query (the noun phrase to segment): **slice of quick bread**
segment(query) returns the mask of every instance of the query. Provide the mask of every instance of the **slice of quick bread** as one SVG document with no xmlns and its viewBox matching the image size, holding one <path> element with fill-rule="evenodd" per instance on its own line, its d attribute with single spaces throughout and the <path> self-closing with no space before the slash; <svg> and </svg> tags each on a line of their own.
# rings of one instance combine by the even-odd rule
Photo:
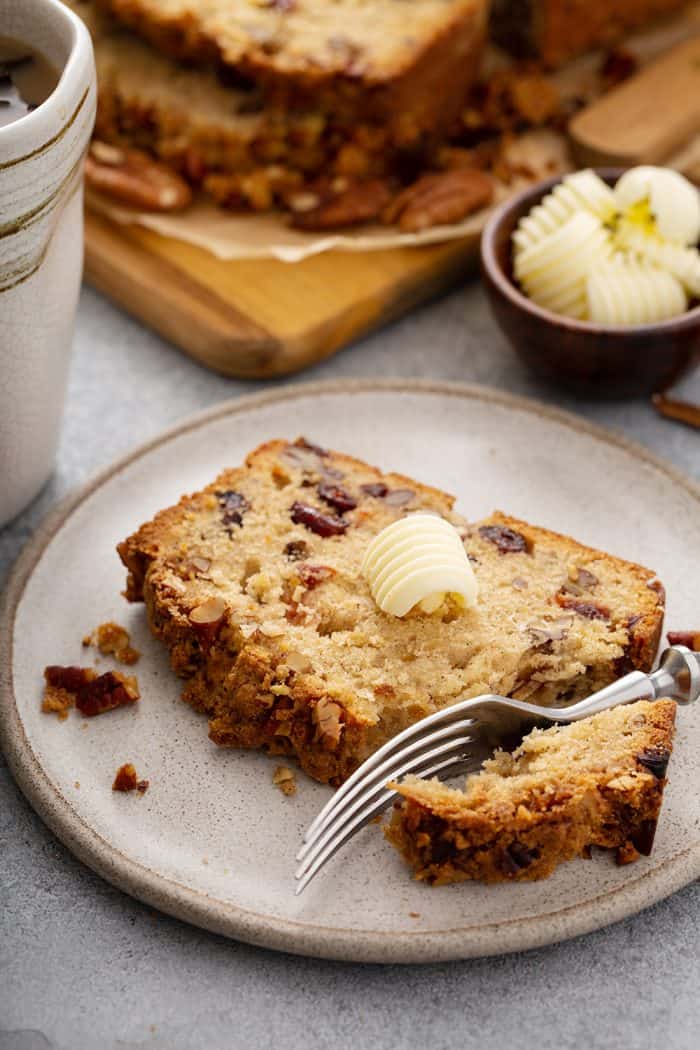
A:
<svg viewBox="0 0 700 1050">
<path fill-rule="evenodd" d="M 127 598 L 146 603 L 151 629 L 169 647 L 173 669 L 186 680 L 184 699 L 209 716 L 209 733 L 215 743 L 297 756 L 302 767 L 316 779 L 338 784 L 379 745 L 416 720 L 460 698 L 495 692 L 549 705 L 578 699 L 632 668 L 649 669 L 658 644 L 663 618 L 663 589 L 651 571 L 498 513 L 473 525 L 453 512 L 453 497 L 404 476 L 384 473 L 353 458 L 299 441 L 271 441 L 252 452 L 242 467 L 224 471 L 212 484 L 159 514 L 118 546 L 128 572 Z M 385 525 L 420 508 L 440 514 L 458 528 L 478 581 L 479 597 L 475 610 L 444 603 L 436 613 L 413 612 L 400 619 L 380 612 L 359 569 L 369 542 Z"/>
<path fill-rule="evenodd" d="M 618 849 L 618 862 L 625 863 L 651 851 L 664 790 L 666 769 L 672 750 L 676 704 L 670 699 L 654 702 L 642 701 L 610 710 L 569 725 L 531 732 L 514 753 L 499 752 L 486 762 L 482 771 L 469 777 L 463 790 L 456 790 L 436 781 L 409 777 L 395 787 L 402 796 L 384 833 L 413 867 L 417 878 L 436 885 L 473 879 L 491 882 L 541 879 L 549 876 L 558 864 L 578 856 L 586 856 L 592 846 Z"/>
<path fill-rule="evenodd" d="M 102 8 L 146 38 L 161 53 L 208 66 L 222 65 L 261 84 L 267 97 L 288 106 L 312 104 L 336 117 L 382 121 L 391 129 L 393 140 L 409 145 L 426 132 L 433 134 L 437 126 L 447 127 L 457 114 L 478 71 L 487 24 L 488 0 L 316 0 L 108 0 L 98 0 Z"/>
</svg>

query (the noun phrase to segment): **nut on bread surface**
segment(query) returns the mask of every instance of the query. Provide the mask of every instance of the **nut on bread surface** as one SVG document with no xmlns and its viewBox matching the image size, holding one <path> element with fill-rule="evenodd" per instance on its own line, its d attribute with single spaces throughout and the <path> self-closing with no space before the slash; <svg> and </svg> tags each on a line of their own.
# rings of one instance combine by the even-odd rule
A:
<svg viewBox="0 0 700 1050">
<path fill-rule="evenodd" d="M 615 708 L 569 725 L 531 732 L 514 753 L 499 752 L 486 762 L 482 771 L 467 778 L 464 790 L 455 790 L 436 780 L 408 778 L 395 786 L 401 797 L 384 832 L 412 866 L 417 878 L 436 885 L 473 879 L 490 882 L 535 880 L 549 876 L 560 862 L 587 855 L 592 846 L 617 850 L 620 864 L 650 853 L 662 801 L 666 770 L 672 749 L 676 706 L 672 699 L 653 702 L 643 701 Z"/>
<path fill-rule="evenodd" d="M 117 548 L 128 571 L 127 598 L 145 602 L 151 629 L 169 648 L 173 669 L 185 680 L 183 699 L 209 716 L 209 736 L 218 744 L 296 756 L 304 770 L 319 781 L 338 784 L 387 739 L 424 716 L 464 697 L 496 692 L 548 705 L 577 700 L 632 668 L 651 668 L 663 621 L 663 590 L 651 571 L 497 512 L 485 521 L 470 524 L 453 510 L 453 497 L 436 489 L 298 439 L 269 441 L 251 453 L 242 467 L 226 470 L 211 484 L 156 515 Z M 359 569 L 371 538 L 395 519 L 418 510 L 435 512 L 454 524 L 462 537 L 479 585 L 477 609 L 466 609 L 448 602 L 431 615 L 414 611 L 400 619 L 380 612 Z"/>
</svg>

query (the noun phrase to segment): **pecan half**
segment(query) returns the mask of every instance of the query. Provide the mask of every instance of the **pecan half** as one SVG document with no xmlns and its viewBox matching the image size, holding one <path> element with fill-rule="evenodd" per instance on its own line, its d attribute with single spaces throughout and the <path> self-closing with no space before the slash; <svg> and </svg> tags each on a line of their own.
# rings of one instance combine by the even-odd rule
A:
<svg viewBox="0 0 700 1050">
<path fill-rule="evenodd" d="M 139 150 L 117 148 L 97 141 L 92 144 L 85 161 L 85 179 L 91 188 L 129 206 L 146 211 L 170 212 L 183 210 L 191 203 L 192 193 L 188 184 L 170 168 L 154 160 L 146 153 Z"/>
<path fill-rule="evenodd" d="M 383 211 L 382 218 L 387 225 L 398 224 L 400 229 L 406 232 L 419 232 L 430 227 L 458 222 L 491 202 L 494 191 L 494 181 L 482 171 L 464 168 L 424 176 L 401 192 Z"/>
<path fill-rule="evenodd" d="M 290 223 L 296 228 L 309 231 L 322 231 L 352 226 L 378 219 L 391 199 L 391 192 L 387 183 L 379 179 L 369 179 L 360 182 L 352 183 L 346 189 L 336 193 L 332 191 L 318 194 L 319 202 L 316 206 L 294 214 Z"/>
</svg>

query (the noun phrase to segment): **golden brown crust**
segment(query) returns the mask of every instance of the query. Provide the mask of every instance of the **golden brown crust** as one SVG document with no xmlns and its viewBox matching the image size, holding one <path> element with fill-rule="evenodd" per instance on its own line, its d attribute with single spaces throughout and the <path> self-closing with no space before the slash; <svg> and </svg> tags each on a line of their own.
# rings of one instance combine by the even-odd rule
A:
<svg viewBox="0 0 700 1050">
<path fill-rule="evenodd" d="M 366 9 L 350 0 L 329 7 L 322 3 L 252 5 L 228 4 L 223 10 L 152 0 L 99 0 L 101 7 L 150 41 L 160 53 L 208 66 L 219 62 L 262 85 L 269 100 L 288 109 L 312 104 L 323 112 L 332 112 L 336 119 L 381 121 L 389 126 L 393 141 L 406 145 L 415 143 L 425 132 L 448 126 L 455 117 L 477 72 L 486 30 L 487 4 L 481 0 L 453 0 L 452 4 L 423 0 L 409 11 L 401 0 L 383 0 L 368 19 Z"/>
<path fill-rule="evenodd" d="M 545 703 L 575 698 L 614 679 L 621 659 L 648 669 L 663 615 L 657 592 L 646 586 L 653 573 L 498 513 L 474 527 L 452 512 L 453 497 L 399 474 L 384 474 L 354 458 L 297 442 L 270 441 L 250 454 L 242 468 L 224 471 L 210 486 L 163 511 L 118 546 L 128 572 L 127 597 L 145 603 L 152 631 L 169 647 L 173 669 L 186 680 L 183 699 L 210 718 L 210 737 L 222 746 L 259 747 L 273 754 L 296 755 L 305 771 L 318 780 L 339 783 L 373 750 L 407 724 L 463 695 L 499 691 Z M 376 609 L 358 569 L 369 538 L 396 517 L 420 508 L 436 511 L 461 529 L 482 588 L 480 622 L 445 611 L 444 617 L 387 618 Z M 327 513 L 330 509 L 317 495 L 329 481 L 350 491 L 354 509 L 329 515 L 342 534 L 323 538 L 290 520 L 289 509 L 300 499 Z M 583 595 L 580 610 L 560 607 L 557 588 L 564 588 L 567 602 Z M 518 549 L 504 554 L 498 545 L 510 536 Z M 633 613 L 635 636 L 626 626 Z"/>
<path fill-rule="evenodd" d="M 395 786 L 402 796 L 384 833 L 412 867 L 417 878 L 436 885 L 473 879 L 489 882 L 534 880 L 548 877 L 559 864 L 578 856 L 587 856 L 591 846 L 619 850 L 618 862 L 627 863 L 650 852 L 662 801 L 666 768 L 672 749 L 676 704 L 672 701 L 641 702 L 598 715 L 576 725 L 597 731 L 585 760 L 568 771 L 551 774 L 545 766 L 522 787 L 516 785 L 493 805 L 478 795 L 478 775 L 470 779 L 472 798 L 432 781 L 411 780 Z M 570 728 L 555 730 L 563 740 Z"/>
</svg>

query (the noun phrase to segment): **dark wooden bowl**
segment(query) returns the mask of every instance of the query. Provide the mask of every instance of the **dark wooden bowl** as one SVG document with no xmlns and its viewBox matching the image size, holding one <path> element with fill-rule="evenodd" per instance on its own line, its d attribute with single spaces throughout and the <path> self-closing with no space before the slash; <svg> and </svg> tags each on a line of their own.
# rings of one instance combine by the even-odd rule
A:
<svg viewBox="0 0 700 1050">
<path fill-rule="evenodd" d="M 690 366 L 700 352 L 700 305 L 682 315 L 653 325 L 618 328 L 577 321 L 550 312 L 536 305 L 519 290 L 512 275 L 511 236 L 519 220 L 561 180 L 557 177 L 541 183 L 506 202 L 494 212 L 483 233 L 481 249 L 482 272 L 495 319 L 520 357 L 541 377 L 566 388 L 572 393 L 599 398 L 631 397 L 649 394 L 668 385 Z M 598 174 L 612 186 L 622 172 L 614 169 L 598 169 Z"/>
</svg>

